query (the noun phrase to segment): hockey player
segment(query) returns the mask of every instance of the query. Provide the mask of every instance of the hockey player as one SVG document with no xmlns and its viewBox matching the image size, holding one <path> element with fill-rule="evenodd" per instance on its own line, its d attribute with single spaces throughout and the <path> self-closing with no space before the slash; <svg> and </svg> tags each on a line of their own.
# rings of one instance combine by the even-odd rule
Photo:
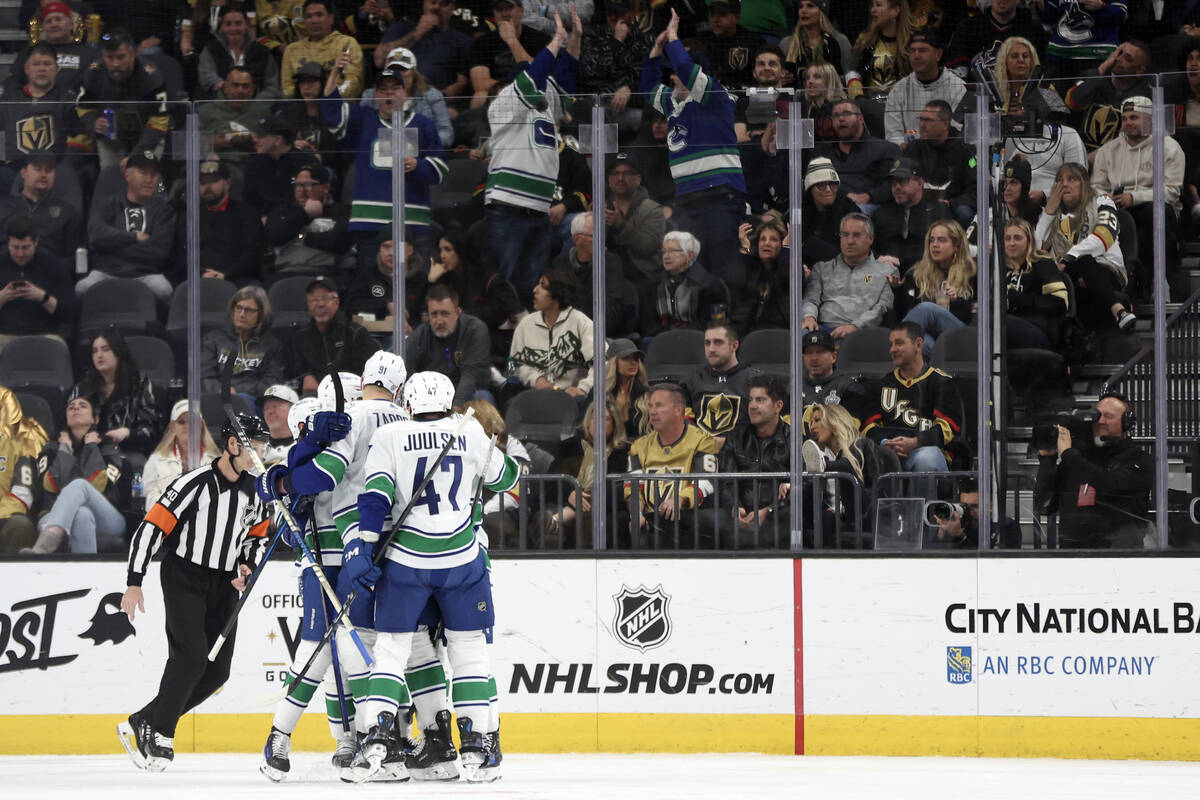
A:
<svg viewBox="0 0 1200 800">
<path fill-rule="evenodd" d="M 131 541 L 127 583 L 120 607 L 132 621 L 137 611 L 145 611 L 142 583 L 151 557 L 162 542 L 167 543 L 160 571 L 169 653 L 156 697 L 117 726 L 122 745 L 139 768 L 162 772 L 173 759 L 173 739 L 178 719 L 221 687 L 228 678 L 236 630 L 232 632 L 212 663 L 206 656 L 233 610 L 246 579 L 262 557 L 269 520 L 248 473 L 253 463 L 253 455 L 243 449 L 231 420 L 222 429 L 222 456 L 175 479 L 146 515 Z M 256 450 L 265 446 L 270 434 L 259 418 L 238 414 L 240 425 Z"/>
<path fill-rule="evenodd" d="M 386 755 L 388 732 L 410 690 L 401 674 L 408 661 L 422 609 L 433 598 L 443 619 L 449 659 L 454 673 L 452 697 L 457 715 L 464 776 L 470 781 L 489 781 L 499 778 L 499 754 L 490 736 L 490 669 L 485 632 L 495 621 L 486 557 L 477 535 L 472 491 L 479 476 L 491 491 L 507 491 L 518 479 L 517 465 L 499 450 L 491 448 L 480 424 L 469 419 L 458 432 L 460 421 L 449 414 L 455 389 L 446 375 L 426 372 L 413 375 L 405 386 L 404 401 L 413 421 L 395 423 L 378 430 L 368 454 L 365 471 L 368 479 L 358 502 L 360 519 L 356 538 L 347 544 L 343 575 L 370 587 L 379 572 L 371 561 L 388 513 L 413 501 L 409 515 L 394 522 L 398 529 L 387 549 L 383 573 L 376 595 L 376 664 L 372 674 L 366 714 L 374 722 L 363 749 L 372 771 L 379 769 Z M 426 477 L 430 479 L 418 497 L 412 496 Z M 439 466 L 434 463 L 446 445 L 446 453 Z"/>
</svg>

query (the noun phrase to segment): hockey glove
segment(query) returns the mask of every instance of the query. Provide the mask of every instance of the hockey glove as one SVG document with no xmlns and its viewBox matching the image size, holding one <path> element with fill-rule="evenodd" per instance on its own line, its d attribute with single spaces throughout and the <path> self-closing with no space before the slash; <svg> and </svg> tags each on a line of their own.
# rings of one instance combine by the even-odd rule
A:
<svg viewBox="0 0 1200 800">
<path fill-rule="evenodd" d="M 373 563 L 373 546 L 356 537 L 347 543 L 344 550 L 341 571 L 349 580 L 368 592 L 372 591 L 381 574 L 380 568 Z"/>
<path fill-rule="evenodd" d="M 281 486 L 284 477 L 289 473 L 286 466 L 280 464 L 271 467 L 256 479 L 255 486 L 258 496 L 263 503 L 268 505 L 277 500 L 284 501 L 284 492 Z"/>
<path fill-rule="evenodd" d="M 311 433 L 318 441 L 330 443 L 339 441 L 347 436 L 351 428 L 351 420 L 348 414 L 329 411 L 321 411 L 313 415 Z"/>
</svg>

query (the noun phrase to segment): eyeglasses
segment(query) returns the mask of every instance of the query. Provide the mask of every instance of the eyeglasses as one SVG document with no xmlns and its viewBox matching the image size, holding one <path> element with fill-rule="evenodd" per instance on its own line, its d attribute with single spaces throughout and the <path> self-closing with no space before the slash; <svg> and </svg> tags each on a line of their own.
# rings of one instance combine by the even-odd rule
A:
<svg viewBox="0 0 1200 800">
<path fill-rule="evenodd" d="M 863 238 L 867 235 L 865 232 L 852 232 L 840 231 L 839 234 L 840 238 L 854 239 Z"/>
<path fill-rule="evenodd" d="M 664 248 L 660 251 L 662 255 L 675 254 L 681 254 L 685 252 L 681 249 L 676 249 Z"/>
<path fill-rule="evenodd" d="M 240 304 L 233 307 L 233 311 L 236 315 L 238 313 L 247 314 L 256 314 L 260 313 L 259 308 L 255 305 L 247 305 Z"/>
<path fill-rule="evenodd" d="M 309 182 L 293 181 L 293 185 L 297 187 L 309 190 L 322 185 L 322 184 L 315 182 Z"/>
<path fill-rule="evenodd" d="M 836 111 L 832 113 L 832 117 L 856 117 L 860 116 L 860 112 L 856 110 L 845 110 L 841 111 Z"/>
</svg>

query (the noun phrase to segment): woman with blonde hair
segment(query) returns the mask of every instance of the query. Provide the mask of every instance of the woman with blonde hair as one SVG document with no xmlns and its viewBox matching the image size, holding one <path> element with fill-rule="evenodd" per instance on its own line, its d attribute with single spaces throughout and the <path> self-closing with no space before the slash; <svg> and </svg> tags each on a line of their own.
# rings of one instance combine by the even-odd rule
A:
<svg viewBox="0 0 1200 800">
<path fill-rule="evenodd" d="M 1035 47 L 1027 38 L 1016 36 L 1012 36 L 1004 39 L 998 51 L 993 71 L 999 96 L 1000 109 L 1004 115 L 1023 114 L 1026 94 L 1035 95 L 1029 89 L 1038 85 L 1035 75 L 1040 67 L 1040 60 Z"/>
<path fill-rule="evenodd" d="M 908 61 L 907 48 L 913 29 L 911 12 L 907 0 L 871 0 L 869 8 L 870 24 L 856 39 L 853 50 L 857 58 L 857 69 L 846 74 L 849 94 L 853 99 L 864 93 L 870 99 L 881 103 L 895 83 L 911 71 Z"/>
<path fill-rule="evenodd" d="M 1011 219 L 1004 228 L 1003 241 L 1006 271 L 1006 345 L 1011 349 L 1031 348 L 1057 350 L 1061 343 L 1063 326 L 1069 309 L 1069 291 L 1066 277 L 1047 254 L 1036 248 L 1032 226 L 1023 219 Z"/>
<path fill-rule="evenodd" d="M 577 517 L 582 517 L 577 528 L 581 541 L 587 542 L 591 523 L 590 513 L 594 495 L 596 480 L 594 458 L 595 402 L 587 406 L 581 426 L 583 454 L 577 477 L 580 489 L 572 492 L 561 510 L 547 519 L 544 532 L 547 549 L 557 549 L 562 544 L 573 544 L 575 537 L 562 535 L 565 528 L 575 522 Z M 605 447 L 606 473 L 610 475 L 627 471 L 630 445 L 631 441 L 622 426 L 615 423 L 622 411 L 610 395 L 605 404 Z M 625 503 L 614 501 L 621 487 L 613 483 L 605 494 L 609 509 L 617 508 L 618 520 L 610 520 L 609 530 L 628 531 L 628 519 Z"/>
<path fill-rule="evenodd" d="M 644 363 L 644 353 L 629 339 L 614 339 L 608 347 L 605 384 L 605 394 L 607 401 L 615 405 L 617 412 L 616 420 L 620 422 L 626 438 L 630 441 L 649 432 L 649 379 Z"/>
<path fill-rule="evenodd" d="M 945 331 L 968 324 L 974 313 L 975 284 L 977 265 L 970 253 L 966 235 L 961 226 L 954 220 L 944 220 L 932 224 L 927 232 L 923 257 L 907 272 L 897 294 L 897 311 L 905 322 L 915 322 L 925 330 L 925 358 L 929 360 L 936 337 Z"/>
<path fill-rule="evenodd" d="M 201 462 L 217 457 L 220 452 L 202 417 L 192 417 L 187 400 L 179 400 L 173 405 L 170 421 L 161 439 L 147 460 L 142 473 L 145 507 L 149 508 L 159 499 L 171 481 L 183 473 L 187 464 L 189 429 L 194 419 L 200 428 L 202 449 Z"/>
<path fill-rule="evenodd" d="M 798 75 L 811 65 L 828 64 L 839 74 L 849 69 L 851 48 L 848 39 L 836 29 L 817 0 L 799 0 L 796 5 L 797 22 L 793 32 L 779 43 L 788 66 Z"/>
<path fill-rule="evenodd" d="M 832 110 L 835 103 L 847 97 L 839 76 L 833 65 L 825 63 L 811 65 L 803 70 L 802 105 L 804 116 L 814 119 L 814 136 L 819 141 L 832 140 L 836 138 L 833 126 Z"/>
<path fill-rule="evenodd" d="M 879 475 L 902 470 L 899 459 L 893 452 L 861 435 L 857 421 L 849 411 L 839 404 L 809 405 L 806 415 L 809 421 L 808 435 L 802 447 L 805 471 L 809 473 L 838 472 L 851 474 L 862 488 L 862 520 L 865 530 L 873 515 L 874 487 Z M 825 530 L 832 528 L 832 515 L 836 514 L 849 524 L 848 514 L 852 506 L 852 488 L 845 485 L 840 493 L 831 492 L 828 484 L 823 494 L 825 501 Z M 835 478 L 828 481 L 836 487 Z M 841 500 L 840 504 L 836 502 L 838 493 Z M 837 482 L 850 483 L 843 478 Z"/>
</svg>

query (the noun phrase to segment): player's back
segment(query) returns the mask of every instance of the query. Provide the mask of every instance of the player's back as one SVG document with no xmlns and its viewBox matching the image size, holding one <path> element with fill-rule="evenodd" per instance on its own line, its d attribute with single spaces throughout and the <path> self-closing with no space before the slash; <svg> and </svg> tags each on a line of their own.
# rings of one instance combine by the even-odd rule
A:
<svg viewBox="0 0 1200 800">
<path fill-rule="evenodd" d="M 380 428 L 393 423 L 409 420 L 408 414 L 392 401 L 380 399 L 358 400 L 347 406 L 346 412 L 351 418 L 351 431 L 345 438 L 331 445 L 329 451 L 344 462 L 345 471 L 332 492 L 332 511 L 337 530 L 343 541 L 353 537 L 358 520 L 357 499 L 364 487 L 366 458 L 373 439 Z"/>
</svg>

